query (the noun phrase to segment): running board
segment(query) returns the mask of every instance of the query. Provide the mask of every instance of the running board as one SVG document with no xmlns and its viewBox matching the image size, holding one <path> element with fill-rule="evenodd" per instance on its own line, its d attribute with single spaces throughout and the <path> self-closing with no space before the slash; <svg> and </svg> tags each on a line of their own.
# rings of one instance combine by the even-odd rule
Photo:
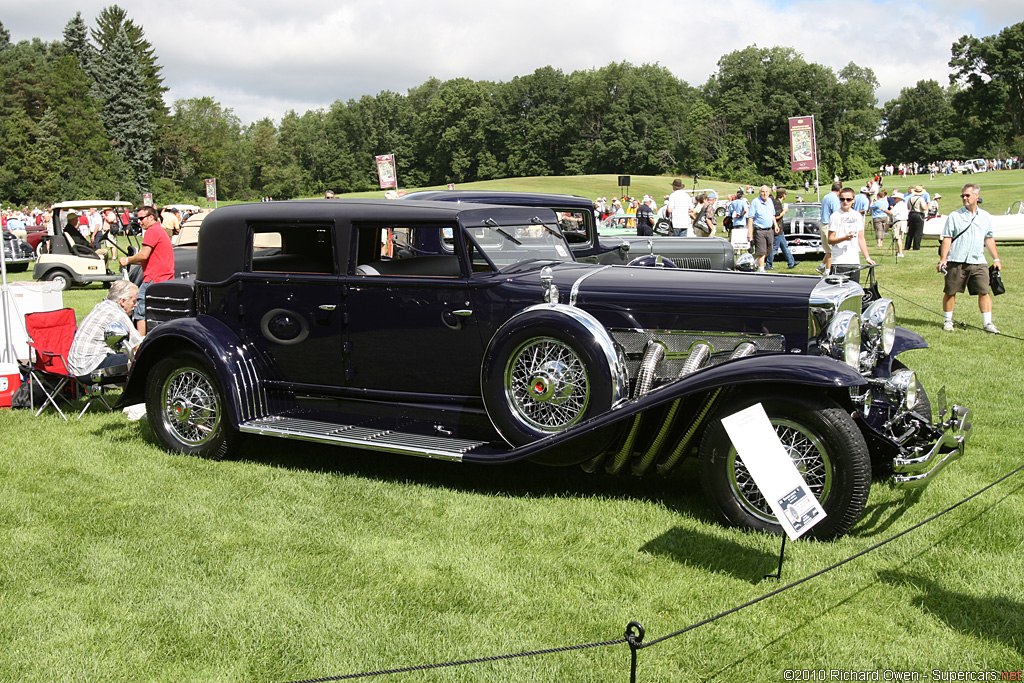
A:
<svg viewBox="0 0 1024 683">
<path fill-rule="evenodd" d="M 309 420 L 280 416 L 267 416 L 241 423 L 238 430 L 247 433 L 332 444 L 385 452 L 460 461 L 466 452 L 487 442 L 416 434 Z"/>
</svg>

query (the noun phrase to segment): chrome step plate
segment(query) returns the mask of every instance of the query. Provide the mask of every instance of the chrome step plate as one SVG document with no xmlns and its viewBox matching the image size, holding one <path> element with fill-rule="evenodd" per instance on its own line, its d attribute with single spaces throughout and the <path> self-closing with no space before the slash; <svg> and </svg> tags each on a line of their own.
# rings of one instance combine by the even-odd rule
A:
<svg viewBox="0 0 1024 683">
<path fill-rule="evenodd" d="M 417 434 L 308 420 L 282 416 L 267 416 L 241 423 L 239 427 L 240 432 L 333 444 L 378 451 L 459 461 L 466 452 L 487 442 L 436 436 L 426 436 Z"/>
</svg>

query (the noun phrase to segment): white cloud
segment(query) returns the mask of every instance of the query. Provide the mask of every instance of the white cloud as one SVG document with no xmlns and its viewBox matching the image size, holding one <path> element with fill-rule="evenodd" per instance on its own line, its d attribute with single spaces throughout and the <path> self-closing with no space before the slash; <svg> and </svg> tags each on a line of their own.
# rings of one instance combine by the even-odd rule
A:
<svg viewBox="0 0 1024 683">
<path fill-rule="evenodd" d="M 128 13 L 154 45 L 172 99 L 209 95 L 247 122 L 267 116 L 278 119 L 288 110 L 304 111 L 386 90 L 403 93 L 430 77 L 506 81 L 548 64 L 564 72 L 601 67 L 613 61 L 660 64 L 693 86 L 704 84 L 722 55 L 749 46 L 791 46 L 808 60 L 838 70 L 850 62 L 873 69 L 880 83 L 877 96 L 881 104 L 923 78 L 948 83 L 950 47 L 962 34 L 989 35 L 1020 19 L 1018 11 L 1004 0 L 977 0 L 966 7 L 960 0 L 918 0 L 904 4 L 891 0 L 840 4 L 818 0 L 722 0 L 713 4 L 671 0 L 640 0 L 626 4 L 610 1 L 495 0 L 486 5 L 472 0 L 445 0 L 430 5 L 407 0 L 323 2 L 319 0 L 179 1 L 174 4 L 144 0 L 132 3 Z M 33 37 L 59 40 L 65 24 L 80 9 L 88 25 L 111 0 L 45 0 L 6 9 L 0 19 L 16 41 Z"/>
</svg>

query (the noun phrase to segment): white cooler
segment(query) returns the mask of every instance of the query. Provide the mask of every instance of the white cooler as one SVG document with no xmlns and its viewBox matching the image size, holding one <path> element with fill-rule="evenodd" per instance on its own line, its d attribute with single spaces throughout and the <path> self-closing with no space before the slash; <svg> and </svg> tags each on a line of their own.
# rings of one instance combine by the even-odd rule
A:
<svg viewBox="0 0 1024 683">
<path fill-rule="evenodd" d="M 16 359 L 27 360 L 29 355 L 24 319 L 25 315 L 33 312 L 57 310 L 63 308 L 63 296 L 59 286 L 47 281 L 38 282 L 19 281 L 8 283 L 7 310 L 7 320 L 0 314 L 0 356 L 2 356 L 2 348 L 5 341 L 5 328 L 9 329 Z"/>
</svg>

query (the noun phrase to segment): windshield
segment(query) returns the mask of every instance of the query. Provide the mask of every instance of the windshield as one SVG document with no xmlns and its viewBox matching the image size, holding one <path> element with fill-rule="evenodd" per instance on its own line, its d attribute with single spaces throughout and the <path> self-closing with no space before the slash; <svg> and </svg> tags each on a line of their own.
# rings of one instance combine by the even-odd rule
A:
<svg viewBox="0 0 1024 683">
<path fill-rule="evenodd" d="M 790 206 L 783 219 L 801 218 L 806 219 L 820 220 L 821 216 L 821 206 L 817 204 L 812 205 L 804 205 Z"/>
<path fill-rule="evenodd" d="M 500 270 L 522 262 L 539 260 L 548 261 L 573 261 L 571 253 L 560 230 L 556 226 L 540 223 L 525 225 L 500 225 L 494 223 L 481 227 L 464 228 L 475 271 L 485 262 Z"/>
</svg>

